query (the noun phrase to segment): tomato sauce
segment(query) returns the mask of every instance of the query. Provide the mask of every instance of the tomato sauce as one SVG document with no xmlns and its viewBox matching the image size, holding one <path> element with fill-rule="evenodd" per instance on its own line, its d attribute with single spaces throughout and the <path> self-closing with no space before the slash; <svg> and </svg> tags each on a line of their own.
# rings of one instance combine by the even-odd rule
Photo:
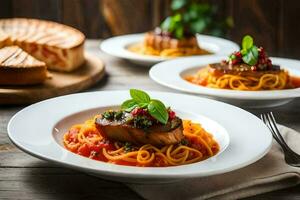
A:
<svg viewBox="0 0 300 200">
<path fill-rule="evenodd" d="M 290 78 L 291 85 L 295 88 L 299 88 L 300 86 L 300 77 L 292 76 Z"/>
</svg>

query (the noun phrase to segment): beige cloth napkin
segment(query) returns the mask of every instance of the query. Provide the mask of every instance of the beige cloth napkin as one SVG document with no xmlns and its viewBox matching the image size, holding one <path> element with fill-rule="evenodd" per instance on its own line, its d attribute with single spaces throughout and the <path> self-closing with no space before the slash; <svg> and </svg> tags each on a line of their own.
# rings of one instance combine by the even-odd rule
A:
<svg viewBox="0 0 300 200">
<path fill-rule="evenodd" d="M 274 140 L 273 145 L 269 153 L 257 162 L 239 170 L 238 170 L 221 175 L 212 176 L 203 178 L 187 179 L 180 182 L 165 184 L 155 184 L 147 185 L 129 184 L 128 186 L 140 195 L 146 199 L 153 200 L 166 200 L 170 199 L 174 200 L 181 199 L 234 199 L 243 198 L 276 190 L 293 186 L 300 183 L 300 168 L 293 167 L 286 164 L 284 160 L 284 156 L 280 147 Z M 283 126 L 279 126 L 280 130 L 283 136 L 286 140 L 288 144 L 295 152 L 300 153 L 300 133 Z"/>
</svg>

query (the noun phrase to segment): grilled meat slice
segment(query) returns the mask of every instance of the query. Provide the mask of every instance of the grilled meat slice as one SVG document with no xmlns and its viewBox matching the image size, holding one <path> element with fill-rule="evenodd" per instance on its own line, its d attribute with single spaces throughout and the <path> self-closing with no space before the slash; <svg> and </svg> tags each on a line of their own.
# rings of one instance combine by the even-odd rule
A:
<svg viewBox="0 0 300 200">
<path fill-rule="evenodd" d="M 98 128 L 102 130 L 108 139 L 112 139 L 118 141 L 128 142 L 136 144 L 153 144 L 151 145 L 159 146 L 179 143 L 183 138 L 183 127 L 181 118 L 176 117 L 168 122 L 166 125 L 160 124 L 154 124 L 149 127 L 145 128 L 137 128 L 134 124 L 129 121 L 133 118 L 130 114 L 118 120 L 108 120 L 102 116 L 98 117 L 95 122 Z"/>
<path fill-rule="evenodd" d="M 178 39 L 167 36 L 156 34 L 153 32 L 148 32 L 145 37 L 144 42 L 145 46 L 152 47 L 153 49 L 160 50 L 166 49 L 183 48 L 199 48 L 198 45 L 197 41 L 195 36 L 187 37 L 189 38 Z"/>
<path fill-rule="evenodd" d="M 220 63 L 215 63 L 213 64 L 209 64 L 208 67 L 208 72 L 214 75 L 215 76 L 220 76 L 225 74 L 238 75 L 246 77 L 247 76 L 256 77 L 260 77 L 264 74 L 267 73 L 271 74 L 276 74 L 281 72 L 280 66 L 274 65 L 273 66 L 271 70 L 253 70 L 253 67 L 249 65 L 245 64 L 229 65 L 230 64 Z"/>
</svg>

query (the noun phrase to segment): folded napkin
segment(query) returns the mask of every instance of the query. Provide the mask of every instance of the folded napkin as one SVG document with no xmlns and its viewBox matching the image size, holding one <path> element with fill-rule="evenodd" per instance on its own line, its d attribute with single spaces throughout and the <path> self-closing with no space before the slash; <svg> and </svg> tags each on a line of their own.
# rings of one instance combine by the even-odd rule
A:
<svg viewBox="0 0 300 200">
<path fill-rule="evenodd" d="M 166 184 L 152 184 L 148 185 L 134 184 L 127 184 L 130 188 L 146 199 L 152 200 L 185 199 L 234 199 L 243 198 L 276 190 L 293 186 L 300 183 L 300 168 L 290 166 L 285 163 L 283 153 L 279 145 L 274 141 L 270 152 L 257 162 L 239 170 L 219 175 L 201 178 L 188 179 L 178 182 Z M 283 136 L 288 144 L 295 152 L 300 153 L 300 133 L 281 125 L 279 128 Z"/>
</svg>

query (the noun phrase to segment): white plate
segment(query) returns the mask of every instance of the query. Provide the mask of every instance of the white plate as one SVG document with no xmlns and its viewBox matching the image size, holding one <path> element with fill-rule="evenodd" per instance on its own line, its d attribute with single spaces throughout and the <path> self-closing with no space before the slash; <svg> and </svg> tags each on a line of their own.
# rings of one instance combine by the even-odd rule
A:
<svg viewBox="0 0 300 200">
<path fill-rule="evenodd" d="M 131 61 L 131 62 L 145 66 L 150 66 L 159 62 L 171 59 L 172 58 L 167 58 L 156 56 L 147 55 L 143 55 L 132 52 L 127 49 L 129 45 L 143 42 L 145 34 L 129 34 L 131 35 L 126 35 L 114 37 L 103 41 L 100 46 L 101 50 L 111 55 Z M 235 51 L 239 50 L 239 46 L 235 43 L 231 41 L 221 38 L 197 34 L 197 39 L 201 47 L 202 48 L 212 52 L 218 55 L 227 55 Z"/>
<path fill-rule="evenodd" d="M 191 119 L 201 123 L 206 129 L 212 133 L 221 146 L 221 152 L 215 156 L 206 160 L 192 164 L 173 167 L 136 167 L 116 165 L 93 160 L 70 152 L 63 147 L 62 142 L 63 135 L 68 128 L 75 123 L 79 123 L 108 108 L 118 105 L 130 97 L 127 91 L 106 91 L 104 92 L 82 93 L 54 98 L 34 104 L 18 112 L 10 121 L 8 125 L 8 134 L 11 140 L 22 150 L 36 157 L 58 163 L 64 166 L 73 168 L 104 178 L 117 181 L 149 183 L 150 182 L 169 182 L 188 178 L 215 175 L 235 170 L 248 165 L 256 161 L 266 154 L 271 145 L 272 137 L 266 126 L 255 116 L 239 108 L 220 102 L 204 98 L 180 94 L 157 92 L 149 92 L 152 98 L 160 99 L 173 108 L 181 117 Z"/>
<path fill-rule="evenodd" d="M 238 91 L 226 89 L 219 89 L 209 88 L 193 84 L 181 78 L 186 75 L 195 73 L 196 71 L 210 63 L 215 63 L 227 58 L 226 56 L 217 56 L 209 55 L 207 56 L 197 56 L 186 58 L 181 58 L 159 63 L 152 67 L 149 73 L 151 78 L 158 83 L 165 86 L 181 91 L 194 94 L 206 96 L 241 106 L 252 107 L 268 107 L 281 105 L 286 103 L 297 97 L 300 97 L 300 88 L 268 91 Z M 271 57 L 273 64 L 279 65 L 288 70 L 291 75 L 300 76 L 300 61 L 296 60 Z"/>
</svg>

